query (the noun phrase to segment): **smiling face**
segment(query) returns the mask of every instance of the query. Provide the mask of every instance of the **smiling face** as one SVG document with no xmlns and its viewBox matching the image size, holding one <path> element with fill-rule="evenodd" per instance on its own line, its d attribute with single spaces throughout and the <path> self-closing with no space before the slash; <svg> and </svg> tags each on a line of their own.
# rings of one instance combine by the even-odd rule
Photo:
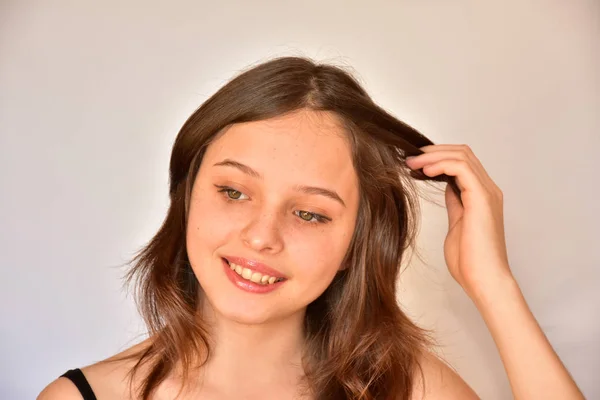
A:
<svg viewBox="0 0 600 400">
<path fill-rule="evenodd" d="M 232 125 L 208 146 L 195 180 L 191 196 L 186 241 L 189 260 L 210 305 L 221 316 L 241 323 L 258 324 L 302 313 L 309 304 L 325 291 L 340 268 L 353 234 L 357 215 L 359 199 L 358 179 L 353 166 L 350 145 L 339 123 L 330 113 L 302 110 L 274 119 Z M 242 277 L 231 268 L 247 261 L 248 272 L 239 267 Z M 267 277 L 282 277 L 283 281 L 270 285 Z M 235 262 L 233 266 L 227 264 L 222 258 Z"/>
</svg>

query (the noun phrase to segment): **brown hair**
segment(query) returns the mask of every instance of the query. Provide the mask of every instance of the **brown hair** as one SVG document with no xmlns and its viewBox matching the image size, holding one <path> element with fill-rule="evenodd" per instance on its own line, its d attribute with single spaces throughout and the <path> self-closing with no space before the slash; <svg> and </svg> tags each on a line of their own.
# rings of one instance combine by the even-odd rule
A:
<svg viewBox="0 0 600 400">
<path fill-rule="evenodd" d="M 202 293 L 187 256 L 185 234 L 191 189 L 206 148 L 220 131 L 232 124 L 267 119 L 305 108 L 331 112 L 339 118 L 349 137 L 360 188 L 360 203 L 354 234 L 345 258 L 348 268 L 339 272 L 324 293 L 307 307 L 305 322 L 306 344 L 303 360 L 306 387 L 315 399 L 409 399 L 420 354 L 431 343 L 428 332 L 415 325 L 403 312 L 397 302 L 396 283 L 405 252 L 413 247 L 417 231 L 419 208 L 415 179 L 446 181 L 458 192 L 454 179 L 444 175 L 433 179 L 404 165 L 405 156 L 421 154 L 420 147 L 433 144 L 429 139 L 377 106 L 351 74 L 336 66 L 316 63 L 310 59 L 298 57 L 281 57 L 258 65 L 238 75 L 202 104 L 185 122 L 174 143 L 170 164 L 170 206 L 164 223 L 152 239 L 135 257 L 126 281 L 135 283 L 138 305 L 152 338 L 151 345 L 135 355 L 137 362 L 131 372 L 132 377 L 144 364 L 146 372 L 137 390 L 140 397 L 146 400 L 168 375 L 178 369 L 182 371 L 185 383 L 191 369 L 210 356 L 209 339 L 198 314 L 198 302 Z"/>
</svg>

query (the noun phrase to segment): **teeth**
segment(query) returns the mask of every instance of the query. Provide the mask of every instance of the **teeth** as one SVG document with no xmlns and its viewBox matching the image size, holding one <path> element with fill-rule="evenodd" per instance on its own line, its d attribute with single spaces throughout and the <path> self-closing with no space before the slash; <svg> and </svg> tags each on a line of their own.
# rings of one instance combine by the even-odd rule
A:
<svg viewBox="0 0 600 400">
<path fill-rule="evenodd" d="M 248 268 L 241 267 L 241 266 L 230 262 L 230 268 L 245 279 L 249 280 L 253 282 L 258 283 L 265 285 L 268 284 L 272 284 L 280 280 L 280 279 L 259 273 L 260 272 L 255 272 Z"/>
<path fill-rule="evenodd" d="M 255 273 L 254 272 L 250 278 L 250 280 L 256 283 L 257 283 L 261 282 L 261 278 L 263 277 L 260 273 L 256 272 Z"/>
<path fill-rule="evenodd" d="M 252 271 L 251 270 L 247 268 L 243 268 L 242 273 L 243 274 L 241 274 L 244 279 L 250 279 L 252 275 Z"/>
</svg>

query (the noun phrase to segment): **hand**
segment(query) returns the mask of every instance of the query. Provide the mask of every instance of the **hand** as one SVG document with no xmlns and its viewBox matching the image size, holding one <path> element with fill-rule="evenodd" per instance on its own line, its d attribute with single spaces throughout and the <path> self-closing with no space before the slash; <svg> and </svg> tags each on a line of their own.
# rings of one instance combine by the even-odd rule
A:
<svg viewBox="0 0 600 400">
<path fill-rule="evenodd" d="M 444 254 L 447 265 L 452 276 L 463 288 L 468 295 L 474 300 L 481 294 L 494 287 L 498 283 L 507 279 L 513 279 L 508 262 L 505 239 L 503 215 L 503 195 L 498 186 L 494 183 L 470 148 L 465 145 L 431 145 L 420 148 L 425 153 L 406 160 L 407 166 L 414 170 L 422 168 L 425 175 L 432 177 L 444 174 L 454 177 L 461 192 L 462 206 L 456 193 L 447 185 L 445 198 L 448 214 L 449 230 L 444 243 Z"/>
</svg>

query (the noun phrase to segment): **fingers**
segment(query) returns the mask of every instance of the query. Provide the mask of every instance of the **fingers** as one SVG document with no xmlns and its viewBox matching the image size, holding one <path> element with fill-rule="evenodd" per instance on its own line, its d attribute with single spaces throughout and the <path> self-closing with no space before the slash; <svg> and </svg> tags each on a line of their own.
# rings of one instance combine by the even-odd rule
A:
<svg viewBox="0 0 600 400">
<path fill-rule="evenodd" d="M 446 151 L 447 152 L 455 152 L 460 159 L 466 158 L 470 160 L 476 171 L 481 178 L 491 180 L 487 172 L 478 158 L 469 146 L 464 144 L 455 145 L 451 144 L 443 144 L 439 145 L 435 145 L 425 146 L 420 149 L 426 153 Z"/>
<path fill-rule="evenodd" d="M 476 191 L 480 191 L 483 187 L 482 183 L 478 176 L 474 173 L 472 168 L 468 161 L 452 159 L 447 159 L 426 165 L 423 168 L 423 173 L 428 176 L 433 177 L 442 174 L 456 177 L 456 182 L 460 190 L 464 193 Z"/>
<path fill-rule="evenodd" d="M 483 182 L 486 178 L 479 170 L 471 158 L 465 152 L 454 150 L 439 150 L 427 149 L 427 152 L 409 160 L 407 164 L 410 168 L 419 169 L 432 164 L 445 160 L 452 160 L 468 162 L 470 164 L 474 174 Z"/>
<path fill-rule="evenodd" d="M 423 168 L 423 173 L 429 176 L 436 176 L 440 174 L 444 174 L 456 177 L 457 183 L 462 192 L 463 189 L 472 190 L 478 187 L 490 192 L 499 192 L 499 189 L 489 176 L 487 172 L 479 160 L 467 145 L 430 145 L 420 148 L 425 153 L 407 160 L 407 165 L 412 169 L 418 169 Z"/>
</svg>

